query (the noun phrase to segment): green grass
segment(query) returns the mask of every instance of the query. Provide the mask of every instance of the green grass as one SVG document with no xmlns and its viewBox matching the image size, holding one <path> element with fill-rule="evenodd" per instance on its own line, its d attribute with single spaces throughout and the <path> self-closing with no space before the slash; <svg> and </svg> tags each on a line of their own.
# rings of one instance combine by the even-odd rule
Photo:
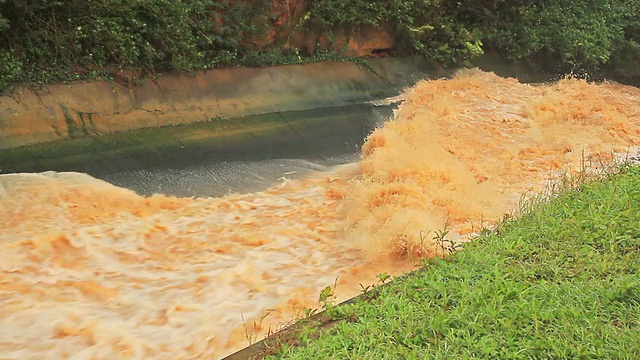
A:
<svg viewBox="0 0 640 360">
<path fill-rule="evenodd" d="M 620 173 L 599 181 L 584 184 L 573 190 L 562 192 L 550 201 L 537 200 L 525 207 L 521 215 L 507 221 L 468 244 L 465 249 L 444 260 L 432 260 L 425 263 L 426 270 L 403 281 L 377 288 L 380 292 L 369 300 L 349 306 L 332 308 L 329 314 L 344 321 L 328 330 L 306 327 L 298 331 L 295 339 L 281 342 L 269 350 L 275 358 L 312 359 L 640 359 L 640 187 L 640 168 L 628 167 Z"/>
</svg>

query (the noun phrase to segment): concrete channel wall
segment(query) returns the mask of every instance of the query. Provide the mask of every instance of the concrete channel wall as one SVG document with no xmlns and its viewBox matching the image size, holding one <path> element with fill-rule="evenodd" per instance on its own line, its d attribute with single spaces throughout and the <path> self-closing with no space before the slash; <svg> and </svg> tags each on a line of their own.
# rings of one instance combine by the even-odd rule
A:
<svg viewBox="0 0 640 360">
<path fill-rule="evenodd" d="M 68 84 L 49 85 L 37 90 L 24 87 L 0 98 L 0 150 L 60 140 L 84 138 L 125 131 L 190 123 L 220 118 L 238 117 L 286 111 L 294 111 L 356 104 L 395 95 L 404 88 L 425 77 L 427 73 L 436 74 L 441 71 L 419 58 L 380 58 L 368 60 L 366 66 L 353 62 L 331 62 L 263 68 L 234 68 L 199 72 L 193 75 L 177 74 L 160 75 L 156 80 L 147 79 L 137 84 L 122 85 L 109 81 L 85 81 Z"/>
<path fill-rule="evenodd" d="M 134 130 L 192 123 L 203 121 L 291 111 L 300 111 L 357 104 L 396 95 L 419 80 L 427 77 L 436 78 L 452 75 L 457 69 L 444 69 L 422 58 L 381 58 L 363 59 L 359 62 L 331 62 L 258 68 L 234 68 L 203 71 L 192 74 L 161 74 L 155 79 L 147 79 L 135 84 L 130 81 L 82 81 L 65 84 L 48 85 L 38 89 L 23 87 L 0 97 L 0 150 L 71 139 L 97 138 L 101 135 Z M 475 60 L 473 65 L 487 71 L 492 71 L 501 76 L 515 77 L 524 82 L 540 82 L 556 80 L 560 75 L 545 73 L 526 63 L 513 63 L 496 54 L 486 54 Z M 605 73 L 596 78 L 609 78 Z"/>
</svg>

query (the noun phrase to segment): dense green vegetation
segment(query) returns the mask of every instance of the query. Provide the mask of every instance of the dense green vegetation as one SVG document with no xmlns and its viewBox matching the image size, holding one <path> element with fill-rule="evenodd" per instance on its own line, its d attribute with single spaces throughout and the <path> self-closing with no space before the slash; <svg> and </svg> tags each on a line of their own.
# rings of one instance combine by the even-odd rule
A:
<svg viewBox="0 0 640 360">
<path fill-rule="evenodd" d="M 157 70 L 187 71 L 234 65 L 265 65 L 305 61 L 296 50 L 278 43 L 258 47 L 255 42 L 279 21 L 271 12 L 271 5 L 279 0 L 181 0 L 0 0 L 0 89 L 16 82 L 42 82 L 108 75 L 115 69 L 136 71 L 152 75 Z M 614 67 L 629 75 L 640 76 L 640 0 L 546 0 L 538 1 L 512 0 L 459 0 L 297 0 L 290 3 L 303 3 L 307 10 L 296 19 L 290 19 L 279 31 L 321 31 L 329 36 L 339 29 L 350 31 L 365 26 L 382 26 L 392 31 L 396 39 L 395 54 L 422 54 L 444 65 L 461 64 L 489 49 L 497 50 L 511 59 L 533 59 L 540 58 L 564 71 L 582 69 L 591 71 L 602 66 Z M 315 54 L 315 61 L 325 58 Z"/>
<path fill-rule="evenodd" d="M 640 40 L 640 1 L 630 0 L 540 1 L 492 1 L 490 6 L 482 6 L 488 2 L 466 0 L 457 2 L 454 11 L 459 12 L 458 20 L 482 30 L 482 36 L 485 41 L 501 51 L 507 56 L 516 59 L 539 56 L 557 60 L 562 64 L 591 69 L 609 63 L 613 56 L 622 62 L 624 53 L 635 52 L 636 59 L 640 54 L 638 44 Z"/>
<path fill-rule="evenodd" d="M 444 64 L 460 63 L 482 52 L 481 47 L 487 47 L 501 51 L 507 57 L 514 59 L 530 58 L 536 56 L 556 61 L 559 66 L 592 70 L 600 66 L 610 64 L 619 66 L 637 64 L 640 57 L 640 0 L 596 0 L 576 1 L 554 0 L 533 1 L 519 0 L 466 0 L 456 1 L 434 0 L 358 0 L 354 1 L 334 0 L 315 0 L 312 7 L 311 17 L 328 29 L 337 24 L 347 24 L 353 26 L 388 24 L 397 32 L 400 52 L 415 52 L 429 56 Z"/>
<path fill-rule="evenodd" d="M 431 58 L 439 63 L 446 65 L 461 63 L 482 53 L 481 32 L 464 23 L 457 21 L 455 13 L 446 5 L 447 1 L 441 0 L 358 0 L 354 1 L 334 0 L 315 0 L 312 4 L 309 14 L 309 24 L 318 26 L 326 32 L 331 32 L 336 26 L 341 27 L 358 28 L 364 26 L 384 26 L 390 28 L 396 35 L 397 45 L 395 51 L 401 54 L 420 54 Z"/>
<path fill-rule="evenodd" d="M 227 1 L 197 0 L 187 1 L 157 0 L 30 0 L 22 1 L 0 0 L 0 28 L 4 35 L 0 40 L 0 87 L 14 81 L 71 79 L 75 76 L 109 73 L 110 67 L 118 69 L 134 69 L 152 73 L 157 69 L 171 69 L 186 71 L 228 64 L 244 46 L 243 37 L 258 30 L 248 20 L 265 14 L 265 7 L 240 3 L 232 5 Z"/>
<path fill-rule="evenodd" d="M 303 327 L 294 338 L 269 349 L 280 358 L 305 359 L 634 359 L 640 358 L 640 260 L 640 167 L 631 167 L 600 182 L 590 182 L 570 191 L 564 191 L 551 201 L 537 200 L 524 207 L 522 216 L 506 221 L 494 231 L 486 233 L 446 260 L 426 261 L 424 271 L 403 281 L 383 287 L 368 300 L 349 306 L 331 308 L 330 314 L 343 321 L 328 332 L 311 327 Z"/>
</svg>

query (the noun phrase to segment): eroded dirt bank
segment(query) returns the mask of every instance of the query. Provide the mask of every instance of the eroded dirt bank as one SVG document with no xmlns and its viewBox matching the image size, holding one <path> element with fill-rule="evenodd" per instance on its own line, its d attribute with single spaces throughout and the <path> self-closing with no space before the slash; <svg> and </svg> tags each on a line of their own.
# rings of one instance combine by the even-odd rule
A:
<svg viewBox="0 0 640 360">
<path fill-rule="evenodd" d="M 466 71 L 450 80 L 422 81 L 409 91 L 394 119 L 368 137 L 359 162 L 253 194 L 237 194 L 219 198 L 144 197 L 79 173 L 0 174 L 0 276 L 0 357 L 14 358 L 107 357 L 171 359 L 188 357 L 217 358 L 247 345 L 247 333 L 258 336 L 299 314 L 305 306 L 315 306 L 318 292 L 338 278 L 336 292 L 341 300 L 360 292 L 358 283 L 370 284 L 381 271 L 397 274 L 408 269 L 408 254 L 432 254 L 435 249 L 430 236 L 421 238 L 420 233 L 440 229 L 448 222 L 454 238 L 463 239 L 476 226 L 489 224 L 513 209 L 523 191 L 538 191 L 559 172 L 578 168 L 584 156 L 607 162 L 613 151 L 622 153 L 640 144 L 640 89 L 614 84 L 592 84 L 570 79 L 543 86 L 527 85 L 480 71 Z"/>
</svg>

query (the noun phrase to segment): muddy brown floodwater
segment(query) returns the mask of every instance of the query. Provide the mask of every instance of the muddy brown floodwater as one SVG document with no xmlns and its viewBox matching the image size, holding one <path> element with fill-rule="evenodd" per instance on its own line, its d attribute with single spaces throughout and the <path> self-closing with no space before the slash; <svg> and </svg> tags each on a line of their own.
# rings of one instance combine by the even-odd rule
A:
<svg viewBox="0 0 640 360">
<path fill-rule="evenodd" d="M 611 83 L 594 85 L 572 78 L 548 85 L 528 85 L 476 70 L 466 71 L 449 80 L 422 81 L 408 92 L 394 119 L 375 131 L 366 141 L 359 162 L 256 193 L 207 198 L 143 197 L 80 173 L 7 174 L 0 177 L 0 358 L 26 359 L 91 358 L 219 358 L 247 345 L 247 337 L 258 337 L 301 314 L 305 307 L 315 307 L 319 291 L 336 280 L 338 300 L 359 294 L 359 284 L 372 284 L 381 271 L 396 275 L 408 270 L 407 253 L 429 255 L 435 250 L 429 235 L 421 242 L 420 232 L 441 229 L 447 221 L 454 237 L 461 240 L 473 232 L 473 227 L 494 222 L 513 209 L 524 191 L 538 191 L 558 173 L 579 167 L 582 159 L 595 156 L 607 162 L 613 152 L 624 153 L 640 145 L 640 89 Z"/>
</svg>

